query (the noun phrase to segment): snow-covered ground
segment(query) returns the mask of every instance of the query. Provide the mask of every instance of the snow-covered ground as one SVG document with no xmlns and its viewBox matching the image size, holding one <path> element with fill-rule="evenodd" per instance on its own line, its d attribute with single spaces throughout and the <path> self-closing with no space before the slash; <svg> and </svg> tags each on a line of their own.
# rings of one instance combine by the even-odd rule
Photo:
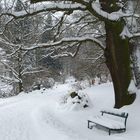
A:
<svg viewBox="0 0 140 140">
<path fill-rule="evenodd" d="M 0 140 L 138 140 L 140 137 L 140 110 L 139 112 L 140 104 L 140 95 L 138 94 L 135 102 L 133 105 L 124 107 L 120 110 L 126 110 L 129 114 L 127 125 L 127 131 L 124 133 L 114 133 L 109 136 L 108 132 L 98 129 L 94 128 L 91 130 L 87 128 L 87 120 L 90 116 L 94 116 L 99 114 L 100 109 L 105 108 L 109 108 L 109 109 L 113 108 L 114 103 L 113 88 L 111 83 L 93 86 L 85 89 L 81 92 L 87 93 L 89 97 L 90 103 L 91 101 L 89 108 L 85 108 L 77 110 L 71 110 L 63 106 L 60 102 L 65 95 L 71 90 L 71 85 L 69 83 L 62 85 L 56 85 L 54 88 L 45 90 L 35 91 L 29 94 L 22 93 L 17 96 L 6 99 L 0 99 Z"/>
</svg>

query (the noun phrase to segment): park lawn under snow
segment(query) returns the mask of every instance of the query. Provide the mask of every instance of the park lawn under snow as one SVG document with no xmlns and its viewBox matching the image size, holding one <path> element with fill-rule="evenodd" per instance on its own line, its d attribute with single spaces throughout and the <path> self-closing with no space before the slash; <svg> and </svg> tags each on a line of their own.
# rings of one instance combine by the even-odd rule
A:
<svg viewBox="0 0 140 140">
<path fill-rule="evenodd" d="M 0 140 L 139 140 L 140 136 L 140 113 L 139 109 L 140 105 L 140 97 L 137 93 L 137 98 L 134 104 L 130 106 L 123 107 L 121 110 L 126 110 L 129 114 L 127 125 L 127 131 L 124 133 L 114 133 L 109 136 L 106 131 L 95 128 L 91 130 L 87 128 L 87 120 L 90 116 L 94 116 L 98 114 L 101 108 L 113 108 L 114 103 L 113 90 L 112 84 L 110 83 L 89 87 L 83 90 L 83 92 L 88 94 L 90 102 L 90 107 L 85 109 L 79 109 L 69 108 L 61 104 L 62 97 L 70 91 L 71 91 L 71 85 L 67 83 L 63 85 L 56 85 L 54 88 L 43 91 L 43 90 L 38 91 L 34 91 L 29 94 L 22 93 L 17 96 L 6 99 L 0 99 Z"/>
</svg>

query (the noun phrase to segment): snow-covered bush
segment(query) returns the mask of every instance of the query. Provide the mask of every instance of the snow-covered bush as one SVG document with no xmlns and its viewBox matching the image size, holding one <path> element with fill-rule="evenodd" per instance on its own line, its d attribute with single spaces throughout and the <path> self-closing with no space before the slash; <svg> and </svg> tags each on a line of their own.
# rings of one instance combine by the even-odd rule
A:
<svg viewBox="0 0 140 140">
<path fill-rule="evenodd" d="M 80 110 L 86 108 L 90 106 L 90 102 L 88 97 L 87 94 L 86 94 L 82 92 L 74 92 L 76 91 L 72 92 L 68 94 L 67 94 L 61 98 L 60 105 L 60 107 L 66 110 Z"/>
</svg>

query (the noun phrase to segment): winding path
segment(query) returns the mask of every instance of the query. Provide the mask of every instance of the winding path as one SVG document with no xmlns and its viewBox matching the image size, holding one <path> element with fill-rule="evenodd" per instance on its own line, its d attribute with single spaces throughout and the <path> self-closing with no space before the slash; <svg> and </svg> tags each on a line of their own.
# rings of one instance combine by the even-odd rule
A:
<svg viewBox="0 0 140 140">
<path fill-rule="evenodd" d="M 70 128 L 67 126 L 56 117 L 53 111 L 53 108 L 55 107 L 55 103 L 51 98 L 53 97 L 49 96 L 46 96 L 42 94 L 37 94 L 39 95 L 26 95 L 14 97 L 0 102 L 0 140 L 56 140 L 54 139 L 61 140 L 85 140 L 87 139 L 83 138 Z M 54 106 L 50 106 L 50 105 L 54 104 Z"/>
</svg>

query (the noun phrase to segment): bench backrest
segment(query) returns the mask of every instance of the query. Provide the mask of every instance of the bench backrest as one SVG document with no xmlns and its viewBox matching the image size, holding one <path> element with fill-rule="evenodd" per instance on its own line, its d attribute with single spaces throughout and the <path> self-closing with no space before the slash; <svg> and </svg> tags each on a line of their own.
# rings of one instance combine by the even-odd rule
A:
<svg viewBox="0 0 140 140">
<path fill-rule="evenodd" d="M 112 115 L 124 118 L 124 123 L 126 128 L 127 117 L 128 119 L 128 113 L 124 112 L 121 112 L 115 109 L 113 110 L 102 110 L 101 112 L 103 116 L 104 112 L 106 114 Z"/>
</svg>

